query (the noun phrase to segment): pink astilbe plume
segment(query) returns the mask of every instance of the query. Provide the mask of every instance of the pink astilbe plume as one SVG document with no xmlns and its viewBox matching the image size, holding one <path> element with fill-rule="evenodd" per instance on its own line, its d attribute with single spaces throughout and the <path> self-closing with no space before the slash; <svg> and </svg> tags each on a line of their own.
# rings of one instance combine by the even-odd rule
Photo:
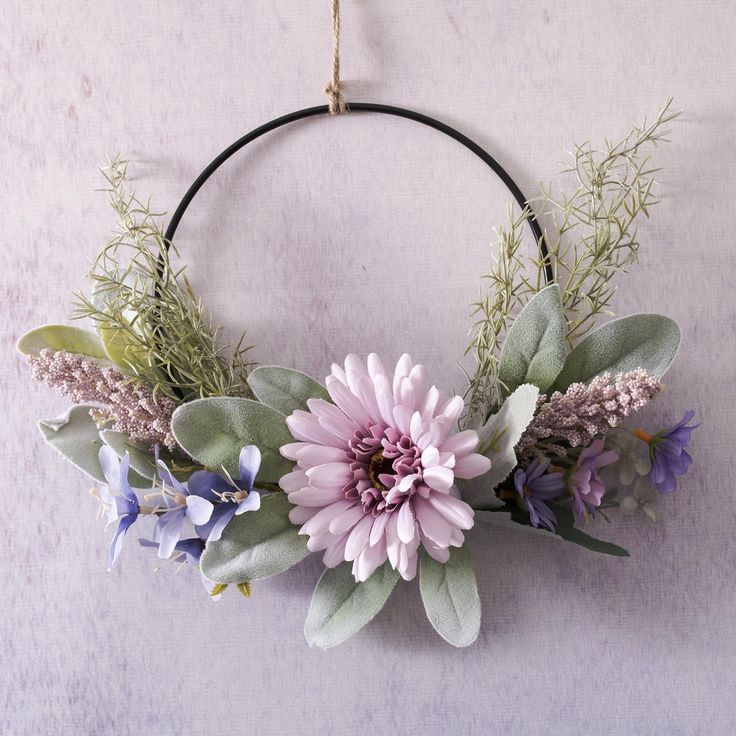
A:
<svg viewBox="0 0 736 736">
<path fill-rule="evenodd" d="M 394 370 L 389 374 L 376 354 L 370 354 L 366 362 L 354 355 L 347 356 L 344 369 L 334 364 L 325 385 L 334 403 L 319 399 L 308 400 L 309 411 L 296 411 L 286 419 L 291 433 L 299 441 L 280 448 L 284 456 L 297 462 L 297 468 L 279 481 L 294 507 L 289 517 L 309 539 L 308 546 L 311 551 L 325 550 L 324 564 L 333 568 L 345 560 L 352 561 L 355 580 L 364 581 L 387 560 L 407 581 L 416 575 L 418 549 L 421 544 L 430 556 L 443 563 L 449 559 L 451 546 L 460 547 L 464 541 L 463 531 L 472 528 L 475 514 L 470 506 L 461 500 L 454 478 L 469 479 L 489 471 L 490 460 L 474 452 L 479 438 L 472 430 L 452 434 L 465 405 L 460 396 L 448 397 L 429 384 L 424 366 L 413 364 L 409 355 L 403 355 Z"/>
<path fill-rule="evenodd" d="M 529 459 L 534 453 L 534 447 L 539 441 L 550 439 L 555 443 L 563 440 L 573 447 L 587 445 L 596 437 L 619 425 L 630 414 L 641 409 L 660 389 L 659 378 L 640 368 L 632 371 L 612 374 L 604 373 L 592 380 L 590 384 L 572 383 L 565 393 L 554 392 L 549 399 L 543 395 L 539 397 L 539 409 L 517 446 L 517 455 L 523 459 Z"/>
<path fill-rule="evenodd" d="M 27 356 L 34 379 L 44 383 L 75 403 L 87 403 L 100 405 L 100 409 L 93 412 L 95 420 L 110 420 L 114 430 L 127 433 L 132 440 L 153 444 L 160 443 L 173 450 L 177 445 L 170 430 L 171 417 L 176 406 L 175 402 L 164 396 L 154 396 L 151 387 L 144 383 L 133 381 L 122 373 L 112 368 L 103 367 L 84 356 L 67 352 L 44 349 L 39 354 Z"/>
</svg>

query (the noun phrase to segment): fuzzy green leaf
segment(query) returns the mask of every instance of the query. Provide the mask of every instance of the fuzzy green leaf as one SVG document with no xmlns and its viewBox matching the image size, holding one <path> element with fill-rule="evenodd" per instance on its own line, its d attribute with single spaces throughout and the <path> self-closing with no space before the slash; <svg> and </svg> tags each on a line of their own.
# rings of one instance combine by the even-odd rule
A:
<svg viewBox="0 0 736 736">
<path fill-rule="evenodd" d="M 103 444 L 97 425 L 88 412 L 94 407 L 87 405 L 78 405 L 72 407 L 63 415 L 57 419 L 40 421 L 38 426 L 47 443 L 75 466 L 95 481 L 105 483 L 105 478 L 99 460 L 99 451 Z M 146 488 L 151 486 L 151 481 L 131 469 L 128 478 L 130 485 L 135 488 Z"/>
<path fill-rule="evenodd" d="M 625 549 L 615 544 L 594 538 L 574 526 L 574 518 L 571 509 L 554 504 L 549 504 L 557 518 L 556 534 L 569 542 L 586 548 L 592 551 L 613 556 L 617 556 L 630 557 L 629 552 Z"/>
<path fill-rule="evenodd" d="M 285 571 L 309 555 L 305 536 L 298 536 L 298 528 L 292 524 L 288 517 L 291 507 L 284 493 L 274 493 L 263 498 L 260 509 L 235 516 L 227 525 L 218 541 L 208 543 L 201 559 L 201 567 L 204 574 L 212 581 L 226 583 L 239 583 L 269 577 Z"/>
<path fill-rule="evenodd" d="M 304 629 L 306 639 L 310 645 L 325 649 L 335 646 L 347 640 L 369 622 L 380 612 L 399 578 L 399 574 L 386 563 L 375 571 L 365 582 L 357 583 L 353 577 L 350 563 L 342 563 L 337 568 L 325 570 L 317 584 L 313 595 Z"/>
<path fill-rule="evenodd" d="M 127 452 L 130 458 L 130 467 L 143 477 L 149 479 L 158 478 L 158 472 L 154 455 L 148 443 L 131 440 L 127 433 L 110 430 L 101 430 L 100 435 L 101 440 L 113 449 L 120 458 Z M 184 479 L 194 470 L 199 469 L 196 465 L 192 467 L 192 461 L 170 452 L 164 447 L 159 447 L 159 457 L 173 473 L 177 478 Z M 176 470 L 181 468 L 187 466 L 185 470 Z"/>
<path fill-rule="evenodd" d="M 506 400 L 497 414 L 490 418 L 484 427 L 478 430 L 479 439 L 478 452 L 490 458 L 492 464 L 489 472 L 469 481 L 459 481 L 458 486 L 464 500 L 476 509 L 493 508 L 503 504 L 497 498 L 493 491 L 511 472 L 517 464 L 514 448 L 534 415 L 539 391 L 536 386 L 526 384 L 517 388 Z"/>
<path fill-rule="evenodd" d="M 552 284 L 536 294 L 519 313 L 508 332 L 500 357 L 499 370 L 499 379 L 502 384 L 504 395 L 508 395 L 522 384 L 530 383 L 536 386 L 543 392 L 551 386 L 564 366 L 567 353 L 565 342 L 565 319 L 558 285 Z"/>
<path fill-rule="evenodd" d="M 613 373 L 643 368 L 652 374 L 661 377 L 667 370 L 676 356 L 679 347 L 681 334 L 677 323 L 665 316 L 654 314 L 638 314 L 611 321 L 590 334 L 577 345 L 567 358 L 565 365 L 554 384 L 554 389 L 563 392 L 574 382 L 586 383 L 606 371 Z"/>
<path fill-rule="evenodd" d="M 320 398 L 330 402 L 332 401 L 325 387 L 304 373 L 290 369 L 274 366 L 259 366 L 250 373 L 247 380 L 255 396 L 259 401 L 287 416 L 297 409 L 308 410 L 306 401 L 311 398 Z"/>
<path fill-rule="evenodd" d="M 439 635 L 449 643 L 456 647 L 467 647 L 475 641 L 479 632 L 481 617 L 481 606 L 472 561 L 466 547 L 452 549 L 448 562 L 443 564 L 439 563 L 423 551 L 420 558 L 420 591 L 428 619 Z"/>
<path fill-rule="evenodd" d="M 545 529 L 532 527 L 528 522 L 528 518 L 523 512 L 516 510 L 510 512 L 506 511 L 476 511 L 476 521 L 488 523 L 552 539 L 566 541 L 584 547 L 589 550 L 603 554 L 626 557 L 630 556 L 627 550 L 615 544 L 594 538 L 574 526 L 574 519 L 570 509 L 554 504 L 549 504 L 557 517 L 557 531 L 553 533 Z"/>
<path fill-rule="evenodd" d="M 101 340 L 94 332 L 71 326 L 50 324 L 35 328 L 24 334 L 18 341 L 16 346 L 18 351 L 25 355 L 39 354 L 42 349 L 49 349 L 83 355 L 96 360 L 108 360 Z"/>
<path fill-rule="evenodd" d="M 284 415 L 258 402 L 249 399 L 228 397 L 216 397 L 195 400 L 178 407 L 172 416 L 172 430 L 176 440 L 185 451 L 198 462 L 215 470 L 222 468 L 237 476 L 240 450 L 247 445 L 256 445 L 261 452 L 262 462 L 258 477 L 261 482 L 276 482 L 291 469 L 293 464 L 280 455 L 279 448 L 285 444 L 293 442 L 293 438 L 287 428 Z"/>
</svg>

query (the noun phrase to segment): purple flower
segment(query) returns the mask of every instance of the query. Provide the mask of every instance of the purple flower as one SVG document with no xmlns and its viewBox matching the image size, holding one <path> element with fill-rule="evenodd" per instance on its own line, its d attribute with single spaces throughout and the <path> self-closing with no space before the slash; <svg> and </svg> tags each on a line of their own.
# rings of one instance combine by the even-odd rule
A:
<svg viewBox="0 0 736 736">
<path fill-rule="evenodd" d="M 208 593 L 212 594 L 217 584 L 207 578 L 201 571 L 199 565 L 201 556 L 205 548 L 205 541 L 198 537 L 181 540 L 177 542 L 172 553 L 174 561 L 184 564 L 188 564 L 199 570 L 202 582 Z M 145 539 L 139 539 L 140 546 L 149 548 L 155 548 L 159 546 L 156 542 Z M 219 595 L 214 595 L 215 599 L 219 598 Z"/>
<path fill-rule="evenodd" d="M 555 531 L 557 520 L 554 513 L 545 502 L 553 499 L 560 495 L 564 490 L 565 485 L 563 475 L 559 472 L 547 473 L 550 462 L 547 458 L 537 458 L 526 468 L 520 468 L 514 474 L 514 483 L 517 492 L 525 504 L 529 514 L 531 524 L 535 527 L 543 526 L 553 532 Z"/>
<path fill-rule="evenodd" d="M 188 480 L 189 492 L 208 498 L 213 494 L 219 502 L 215 504 L 212 514 L 207 523 L 198 527 L 197 532 L 209 542 L 219 540 L 224 529 L 234 515 L 239 515 L 248 511 L 257 511 L 260 507 L 260 494 L 252 488 L 261 463 L 261 453 L 255 445 L 242 447 L 239 458 L 239 478 L 234 479 L 226 472 L 222 475 L 208 471 L 196 471 Z"/>
<path fill-rule="evenodd" d="M 217 500 L 216 495 L 212 493 L 206 494 L 197 493 L 188 488 L 188 484 L 180 482 L 171 472 L 162 461 L 158 459 L 159 475 L 164 484 L 162 495 L 164 503 L 168 510 L 160 516 L 154 529 L 154 541 L 159 545 L 158 556 L 165 559 L 172 556 L 181 537 L 185 519 L 189 519 L 195 526 L 205 525 L 210 519 L 215 507 L 213 501 Z"/>
<path fill-rule="evenodd" d="M 587 519 L 589 514 L 600 505 L 606 489 L 601 480 L 598 470 L 619 460 L 618 452 L 604 450 L 604 443 L 603 439 L 597 439 L 581 452 L 576 463 L 570 470 L 568 476 L 568 488 L 573 500 L 573 512 L 578 523 Z"/>
<path fill-rule="evenodd" d="M 125 536 L 129 528 L 136 520 L 140 511 L 138 499 L 128 482 L 129 460 L 128 452 L 121 460 L 109 446 L 105 445 L 99 450 L 99 460 L 107 484 L 100 487 L 99 492 L 100 498 L 107 507 L 106 516 L 109 525 L 119 520 L 119 522 L 110 546 L 108 561 L 108 569 L 112 569 L 121 551 Z"/>
<path fill-rule="evenodd" d="M 692 462 L 692 458 L 685 449 L 689 443 L 692 431 L 700 425 L 687 425 L 694 417 L 695 412 L 691 410 L 686 413 L 681 421 L 668 430 L 664 430 L 652 436 L 640 429 L 634 430 L 634 435 L 648 444 L 652 466 L 647 478 L 650 484 L 654 486 L 661 494 L 669 494 L 675 491 L 677 486 L 676 477 L 685 474 Z"/>
</svg>

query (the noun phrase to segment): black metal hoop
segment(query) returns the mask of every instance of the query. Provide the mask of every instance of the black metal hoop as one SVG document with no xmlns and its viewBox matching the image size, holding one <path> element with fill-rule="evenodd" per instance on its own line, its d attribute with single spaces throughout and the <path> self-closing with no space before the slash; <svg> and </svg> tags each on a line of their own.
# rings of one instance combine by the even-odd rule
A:
<svg viewBox="0 0 736 736">
<path fill-rule="evenodd" d="M 472 152 L 486 164 L 502 181 L 522 209 L 529 208 L 532 216 L 527 220 L 538 245 L 544 267 L 545 281 L 551 283 L 554 277 L 549 255 L 542 231 L 526 198 L 514 180 L 498 162 L 480 146 L 463 134 L 449 126 L 433 118 L 411 110 L 392 106 L 370 103 L 351 103 L 348 107 L 349 112 L 368 112 L 386 114 L 412 120 L 432 128 L 454 139 Z M 249 132 L 220 153 L 202 172 L 189 188 L 176 209 L 165 232 L 166 248 L 173 239 L 181 219 L 197 193 L 205 183 L 220 166 L 237 152 L 251 142 L 272 131 L 302 119 L 329 114 L 329 109 L 326 104 L 296 111 L 275 119 Z"/>
</svg>

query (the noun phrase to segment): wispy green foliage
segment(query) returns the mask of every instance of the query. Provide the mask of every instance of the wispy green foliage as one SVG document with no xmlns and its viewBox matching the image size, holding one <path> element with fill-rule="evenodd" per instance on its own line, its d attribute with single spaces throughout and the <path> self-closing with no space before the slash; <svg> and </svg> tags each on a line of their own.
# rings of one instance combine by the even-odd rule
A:
<svg viewBox="0 0 736 736">
<path fill-rule="evenodd" d="M 175 270 L 170 257 L 176 253 L 172 243 L 168 249 L 162 230 L 161 217 L 126 188 L 127 162 L 116 159 L 104 171 L 109 201 L 118 217 L 117 229 L 113 238 L 104 248 L 96 260 L 90 275 L 94 288 L 93 297 L 77 294 L 75 318 L 88 317 L 95 321 L 109 355 L 123 371 L 152 385 L 154 389 L 178 400 L 215 396 L 250 396 L 242 337 L 231 358 L 226 358 L 218 344 L 218 331 L 205 312 L 201 301 L 195 297 L 183 269 Z"/>
<path fill-rule="evenodd" d="M 615 277 L 637 262 L 639 245 L 637 226 L 640 218 L 649 216 L 649 208 L 657 203 L 654 179 L 657 169 L 652 166 L 650 148 L 667 139 L 666 125 L 680 114 L 672 109 L 672 100 L 668 100 L 654 120 L 635 127 L 617 143 L 606 141 L 602 149 L 587 143 L 575 147 L 571 162 L 534 202 L 541 221 L 546 222 L 545 237 L 556 279 L 560 287 L 566 323 L 566 339 L 570 348 L 591 330 L 600 316 L 613 316 L 610 307 L 615 291 Z M 532 296 L 544 286 L 544 264 L 538 253 L 527 254 L 522 247 L 524 223 L 532 216 L 527 208 L 518 216 L 510 210 L 508 225 L 499 229 L 492 265 L 483 297 L 475 304 L 473 314 L 477 317 L 468 351 L 475 355 L 476 367 L 467 391 L 467 418 L 470 423 L 482 423 L 498 406 L 503 395 L 499 380 L 499 359 L 504 337 L 515 317 Z"/>
<path fill-rule="evenodd" d="M 601 151 L 589 143 L 576 146 L 572 154 L 572 163 L 554 183 L 543 190 L 544 213 L 550 217 L 554 226 L 546 229 L 546 238 L 551 256 L 556 266 L 556 279 L 562 289 L 562 299 L 568 322 L 567 340 L 571 346 L 593 328 L 597 318 L 602 315 L 611 315 L 610 306 L 616 288 L 613 284 L 615 276 L 637 262 L 639 245 L 637 224 L 641 216 L 648 217 L 650 207 L 657 203 L 654 177 L 658 170 L 654 168 L 649 151 L 651 147 L 666 140 L 668 123 L 680 114 L 673 110 L 670 98 L 651 123 L 644 120 L 641 126 L 635 127 L 618 143 L 607 142 Z M 571 176 L 576 187 L 571 194 L 562 193 Z"/>
<path fill-rule="evenodd" d="M 493 266 L 486 276 L 487 286 L 480 300 L 473 305 L 473 314 L 477 319 L 473 327 L 471 342 L 465 354 L 472 352 L 476 359 L 476 367 L 466 395 L 468 407 L 467 414 L 469 420 L 482 424 L 495 407 L 501 403 L 501 387 L 498 379 L 500 355 L 503 338 L 515 314 L 525 305 L 528 300 L 544 286 L 544 269 L 540 256 L 529 256 L 522 249 L 524 227 L 532 212 L 526 208 L 518 217 L 509 208 L 507 225 L 499 228 L 492 249 Z"/>
</svg>

